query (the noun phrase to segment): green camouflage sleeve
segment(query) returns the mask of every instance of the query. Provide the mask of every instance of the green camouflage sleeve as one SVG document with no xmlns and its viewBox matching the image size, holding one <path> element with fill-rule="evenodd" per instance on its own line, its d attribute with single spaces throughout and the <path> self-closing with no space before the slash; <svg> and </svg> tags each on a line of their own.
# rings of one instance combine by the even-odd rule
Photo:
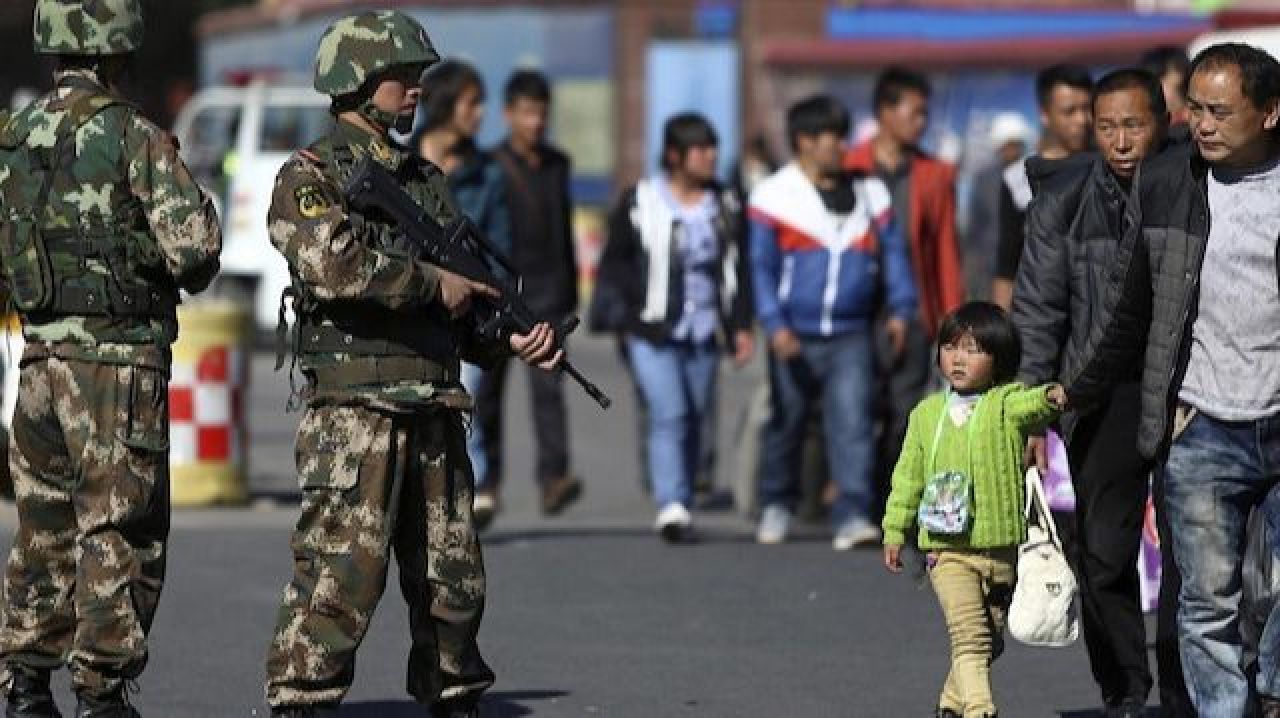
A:
<svg viewBox="0 0 1280 718">
<path fill-rule="evenodd" d="M 129 131 L 125 133 L 125 149 L 128 160 L 129 180 L 133 194 L 141 201 L 146 217 L 159 246 L 167 270 L 181 288 L 194 293 L 206 288 L 218 272 L 222 240 L 219 220 L 211 200 L 201 189 L 179 157 L 176 144 L 171 136 L 133 112 Z"/>
<path fill-rule="evenodd" d="M 268 231 L 273 245 L 284 255 L 290 266 L 321 300 L 369 300 L 395 310 L 434 302 L 438 290 L 439 274 L 430 265 L 377 251 L 360 241 L 344 211 L 338 189 L 318 167 L 296 155 L 283 166 L 277 177 L 268 216 Z"/>
</svg>

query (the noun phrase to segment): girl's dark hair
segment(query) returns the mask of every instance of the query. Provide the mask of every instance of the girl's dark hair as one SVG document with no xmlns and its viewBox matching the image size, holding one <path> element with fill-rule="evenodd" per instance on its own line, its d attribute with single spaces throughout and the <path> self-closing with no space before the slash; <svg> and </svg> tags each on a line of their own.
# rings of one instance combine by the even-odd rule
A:
<svg viewBox="0 0 1280 718">
<path fill-rule="evenodd" d="M 423 77 L 422 114 L 422 131 L 431 131 L 446 125 L 452 121 L 456 104 L 468 87 L 475 87 L 479 93 L 480 102 L 484 100 L 485 90 L 483 79 L 475 68 L 466 62 L 451 59 L 442 62 L 432 67 Z"/>
<path fill-rule="evenodd" d="M 1021 345 L 1016 329 L 1004 310 L 991 302 L 972 301 L 963 305 L 945 317 L 938 332 L 938 354 L 936 358 L 940 363 L 940 350 L 943 345 L 954 343 L 967 333 L 972 335 L 979 348 L 994 358 L 993 380 L 996 385 L 1012 381 L 1016 376 L 1021 360 Z"/>
<path fill-rule="evenodd" d="M 671 171 L 674 166 L 670 155 L 673 151 L 676 156 L 676 162 L 681 162 L 691 148 L 718 146 L 718 138 L 712 125 L 701 114 L 689 112 L 673 116 L 665 124 L 663 132 L 663 150 L 660 162 L 664 170 Z"/>
</svg>

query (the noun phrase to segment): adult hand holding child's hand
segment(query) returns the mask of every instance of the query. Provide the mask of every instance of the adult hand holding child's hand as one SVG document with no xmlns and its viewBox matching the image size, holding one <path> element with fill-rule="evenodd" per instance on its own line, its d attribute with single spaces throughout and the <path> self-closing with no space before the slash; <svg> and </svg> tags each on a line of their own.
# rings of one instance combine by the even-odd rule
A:
<svg viewBox="0 0 1280 718">
<path fill-rule="evenodd" d="M 1047 391 L 1047 399 L 1060 411 L 1066 411 L 1068 404 L 1068 398 L 1064 388 L 1059 384 L 1051 384 Z"/>
</svg>

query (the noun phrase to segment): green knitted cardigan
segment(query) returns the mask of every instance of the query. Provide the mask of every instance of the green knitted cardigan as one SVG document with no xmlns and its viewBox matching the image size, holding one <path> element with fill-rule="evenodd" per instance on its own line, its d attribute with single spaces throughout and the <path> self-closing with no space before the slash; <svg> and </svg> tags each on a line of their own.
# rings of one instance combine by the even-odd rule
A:
<svg viewBox="0 0 1280 718">
<path fill-rule="evenodd" d="M 945 414 L 947 398 L 943 391 L 923 399 L 911 413 L 906 439 L 892 477 L 892 486 L 883 521 L 884 544 L 901 546 L 909 529 L 915 525 L 923 488 L 928 478 L 939 471 L 957 470 L 970 475 L 973 487 L 973 518 L 968 534 L 940 535 L 921 531 L 918 542 L 921 549 L 952 548 L 986 549 L 1017 546 L 1026 540 L 1024 509 L 1024 455 L 1027 436 L 1045 428 L 1058 413 L 1047 397 L 1047 385 L 1029 389 L 1011 382 L 990 389 L 981 397 L 965 427 L 957 427 Z M 929 466 L 929 455 L 940 417 L 943 425 L 933 466 Z"/>
</svg>

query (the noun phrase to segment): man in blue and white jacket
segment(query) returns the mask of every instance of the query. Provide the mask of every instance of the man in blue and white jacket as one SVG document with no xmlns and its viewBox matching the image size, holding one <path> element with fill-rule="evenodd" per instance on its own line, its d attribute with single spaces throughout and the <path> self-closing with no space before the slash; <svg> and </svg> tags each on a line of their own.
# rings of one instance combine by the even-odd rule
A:
<svg viewBox="0 0 1280 718">
<path fill-rule="evenodd" d="M 875 177 L 850 177 L 841 168 L 851 118 L 845 106 L 830 96 L 817 96 L 797 103 L 788 110 L 787 129 L 795 160 L 758 185 L 749 202 L 749 240 L 756 311 L 768 339 L 771 412 L 763 441 L 760 488 L 763 511 L 756 539 L 762 543 L 779 543 L 786 539 L 797 491 L 795 469 L 799 464 L 799 450 L 812 402 L 821 397 L 829 467 L 840 494 L 832 514 L 836 551 L 880 541 L 880 534 L 870 517 L 874 495 L 873 401 L 874 391 L 873 320 L 882 309 L 888 309 L 887 327 L 895 352 L 901 353 L 908 319 L 916 313 L 916 296 L 905 239 L 894 220 L 887 188 Z"/>
</svg>

